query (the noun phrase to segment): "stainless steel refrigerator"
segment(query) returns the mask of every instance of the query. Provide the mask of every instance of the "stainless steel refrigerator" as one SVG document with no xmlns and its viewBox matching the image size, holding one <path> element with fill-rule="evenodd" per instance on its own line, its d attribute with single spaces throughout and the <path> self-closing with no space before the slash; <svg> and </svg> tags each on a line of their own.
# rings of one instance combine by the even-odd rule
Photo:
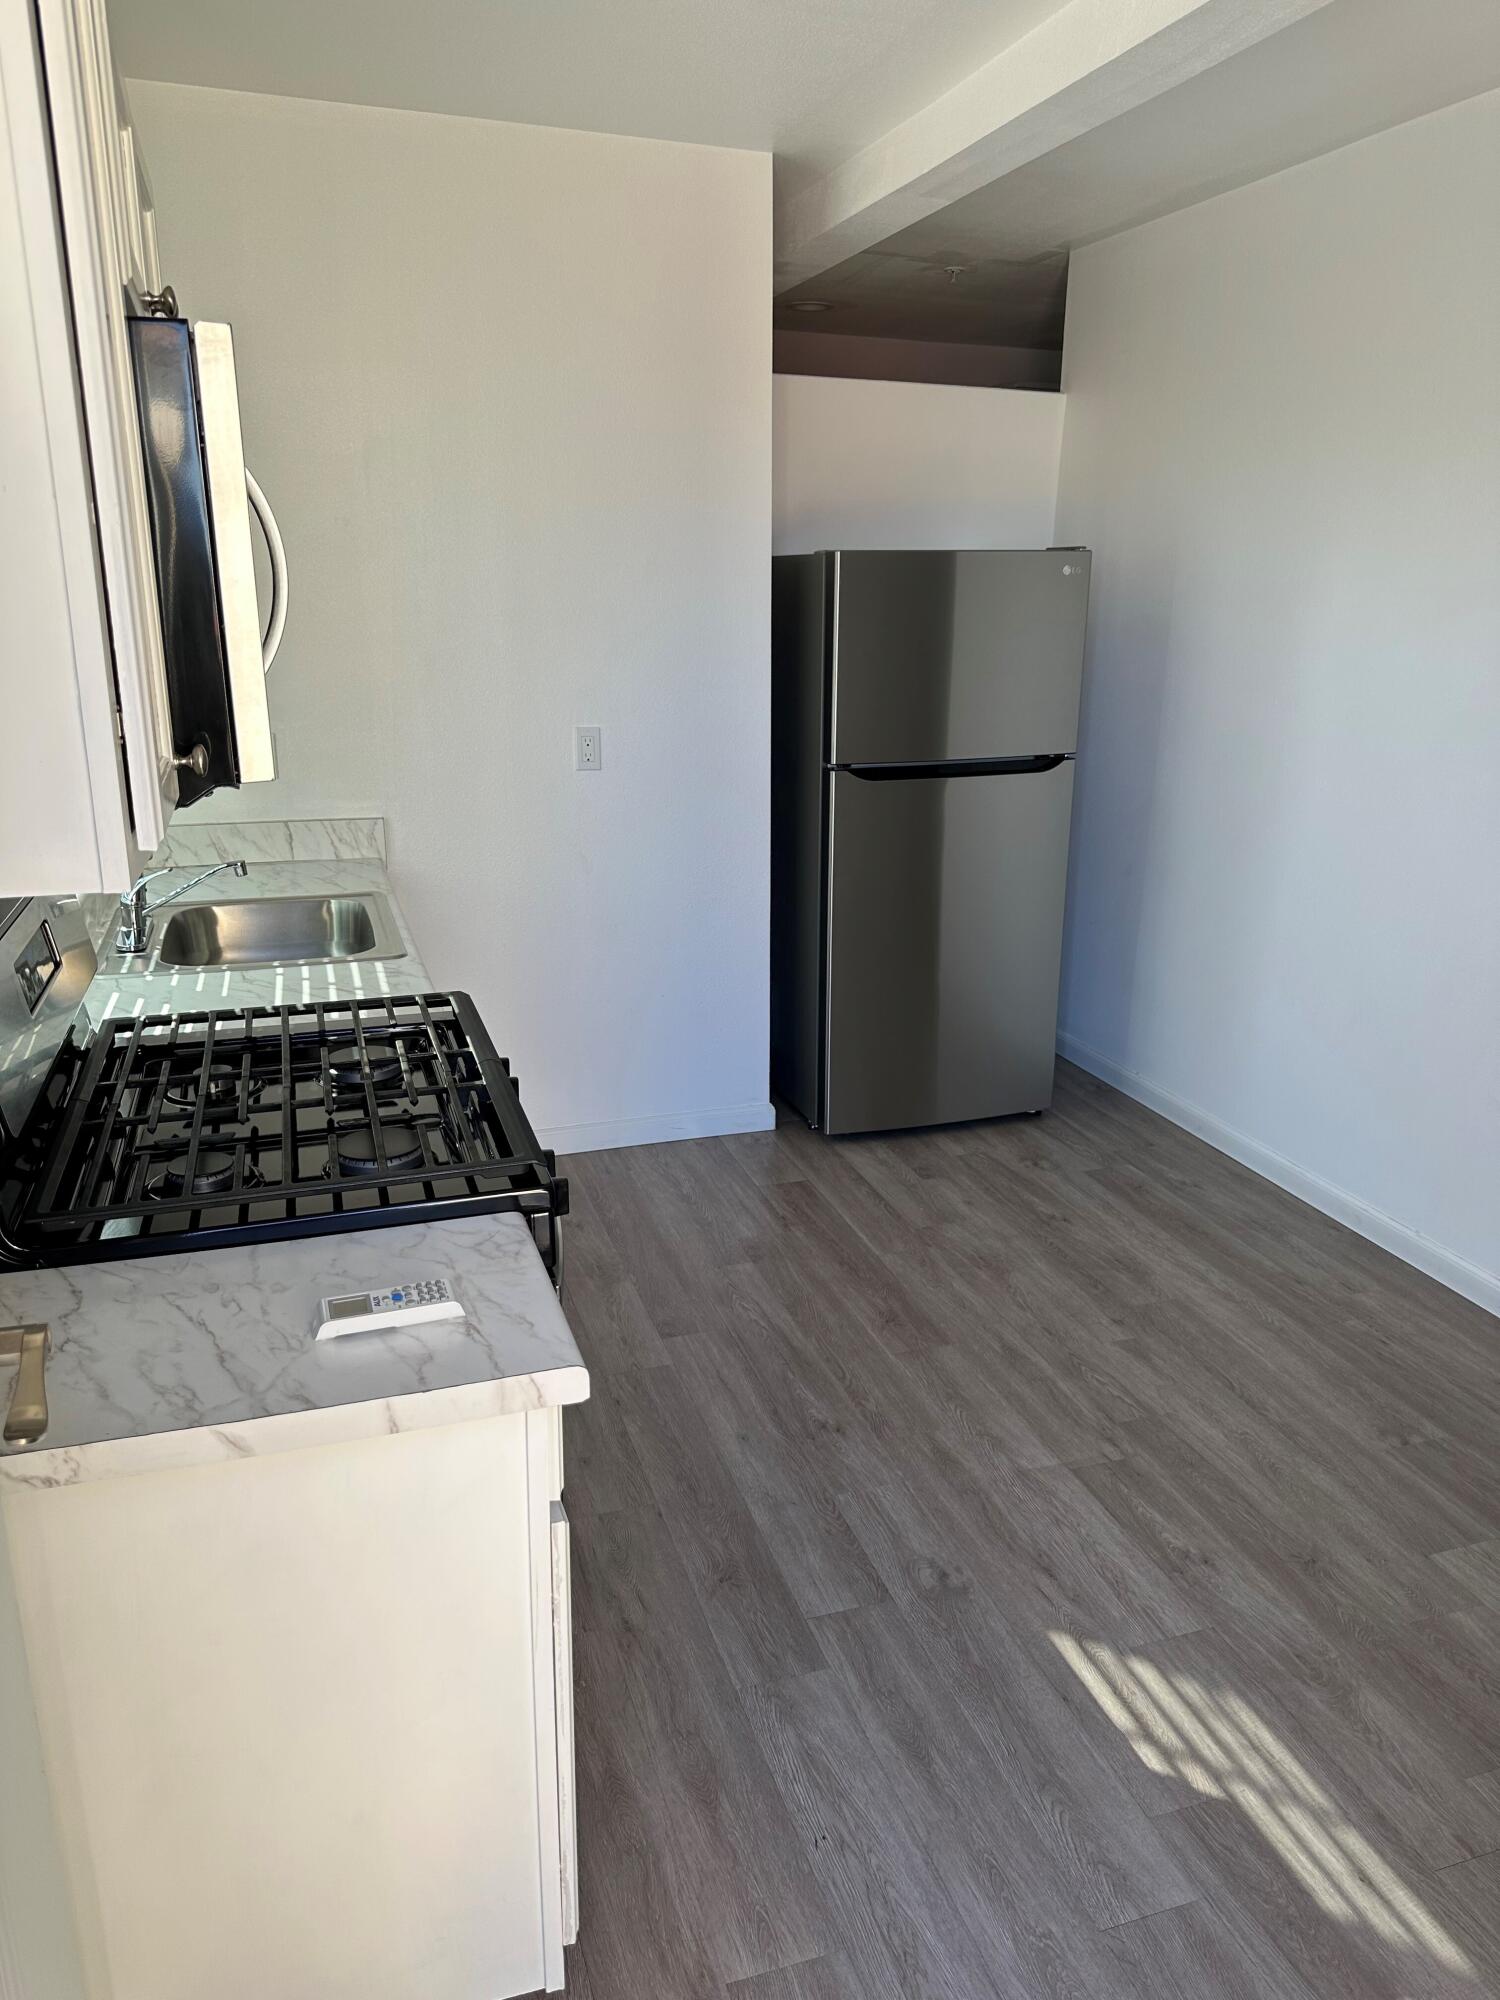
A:
<svg viewBox="0 0 1500 2000">
<path fill-rule="evenodd" d="M 773 561 L 772 1083 L 778 1094 L 829 1134 L 894 1129 L 1040 1110 L 1051 1102 L 1062 925 L 1090 559 L 1087 550 L 954 552 L 836 551 Z"/>
</svg>

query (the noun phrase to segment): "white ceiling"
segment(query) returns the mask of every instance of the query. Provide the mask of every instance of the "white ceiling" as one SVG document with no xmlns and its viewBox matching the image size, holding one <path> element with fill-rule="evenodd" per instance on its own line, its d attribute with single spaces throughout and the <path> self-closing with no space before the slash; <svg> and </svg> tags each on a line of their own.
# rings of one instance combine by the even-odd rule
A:
<svg viewBox="0 0 1500 2000">
<path fill-rule="evenodd" d="M 1060 8 L 1064 0 L 110 0 L 116 61 L 127 76 L 773 151 L 783 186 L 794 186 L 877 139 Z"/>
<path fill-rule="evenodd" d="M 1331 4 L 1175 88 L 1018 168 L 786 293 L 777 303 L 777 326 L 853 334 L 1039 346 L 1061 345 L 1067 250 L 1257 179 L 1429 111 L 1500 86 L 1500 0 L 1333 0 Z M 834 302 L 834 310 L 811 318 L 787 311 L 788 301 L 812 296 Z"/>
</svg>

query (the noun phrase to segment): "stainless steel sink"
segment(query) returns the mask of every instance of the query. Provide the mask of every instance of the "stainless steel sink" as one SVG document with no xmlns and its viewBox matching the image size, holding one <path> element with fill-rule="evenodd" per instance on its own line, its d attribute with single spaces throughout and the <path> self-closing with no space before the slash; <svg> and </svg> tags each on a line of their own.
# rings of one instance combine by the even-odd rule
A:
<svg viewBox="0 0 1500 2000">
<path fill-rule="evenodd" d="M 343 962 L 370 958 L 395 959 L 406 954 L 385 896 L 373 894 L 281 897 L 184 904 L 173 911 L 161 934 L 158 964 L 181 968 L 238 968 L 285 964 Z"/>
</svg>

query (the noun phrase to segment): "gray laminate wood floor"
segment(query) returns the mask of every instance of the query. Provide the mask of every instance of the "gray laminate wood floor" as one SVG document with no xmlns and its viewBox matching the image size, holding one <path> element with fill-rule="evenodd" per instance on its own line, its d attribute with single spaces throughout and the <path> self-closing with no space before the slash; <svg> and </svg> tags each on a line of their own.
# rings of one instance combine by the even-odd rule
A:
<svg viewBox="0 0 1500 2000">
<path fill-rule="evenodd" d="M 582 1944 L 569 1954 L 569 1991 L 588 2000 L 1042 2000 L 1391 2000 L 1500 1993 L 1500 1323 L 1079 1072 L 1065 1067 L 1048 1116 L 889 1139 L 826 1142 L 788 1119 L 776 1133 L 573 1158 L 568 1308 L 593 1376 L 593 1400 L 570 1418 L 566 1501 L 574 1523 Z"/>
</svg>

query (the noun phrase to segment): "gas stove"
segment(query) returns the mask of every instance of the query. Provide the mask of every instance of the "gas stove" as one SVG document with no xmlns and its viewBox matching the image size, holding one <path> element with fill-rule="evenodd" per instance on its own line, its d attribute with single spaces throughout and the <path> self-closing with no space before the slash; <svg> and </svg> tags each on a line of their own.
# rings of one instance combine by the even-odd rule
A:
<svg viewBox="0 0 1500 2000">
<path fill-rule="evenodd" d="M 567 1184 L 528 1123 L 509 1065 L 495 1050 L 468 995 L 435 993 L 111 1019 L 89 1034 L 76 1010 L 93 961 L 75 911 L 33 903 L 12 914 L 0 943 L 0 1265 L 58 1265 L 504 1211 L 524 1214 L 555 1284 L 560 1282 L 560 1219 L 567 1209 Z"/>
</svg>

